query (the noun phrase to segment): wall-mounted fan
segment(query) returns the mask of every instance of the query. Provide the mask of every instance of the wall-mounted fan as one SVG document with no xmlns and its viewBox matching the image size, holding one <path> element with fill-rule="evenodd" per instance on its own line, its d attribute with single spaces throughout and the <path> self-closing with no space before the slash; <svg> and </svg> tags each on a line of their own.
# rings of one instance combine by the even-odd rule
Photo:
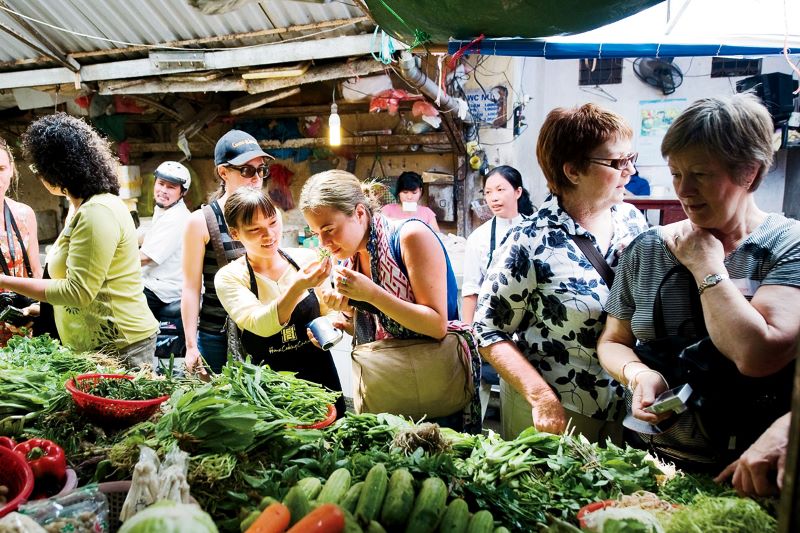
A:
<svg viewBox="0 0 800 533">
<path fill-rule="evenodd" d="M 633 70 L 636 76 L 643 82 L 660 89 L 664 95 L 672 94 L 683 82 L 683 74 L 679 68 L 672 63 L 672 58 L 636 58 L 633 64 Z"/>
</svg>

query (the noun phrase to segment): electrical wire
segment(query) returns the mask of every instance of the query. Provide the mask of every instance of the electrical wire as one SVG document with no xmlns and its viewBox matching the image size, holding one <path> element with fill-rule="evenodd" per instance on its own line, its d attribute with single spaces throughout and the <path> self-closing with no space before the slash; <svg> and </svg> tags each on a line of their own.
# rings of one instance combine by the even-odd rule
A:
<svg viewBox="0 0 800 533">
<path fill-rule="evenodd" d="M 169 46 L 156 44 L 136 43 L 102 37 L 79 32 L 58 26 L 49 23 L 21 13 L 0 4 L 0 10 L 2 10 L 37 24 L 42 25 L 57 31 L 85 38 L 127 46 L 151 48 L 165 50 L 194 51 L 226 51 L 248 49 L 263 46 L 263 44 L 224 48 L 196 48 Z M 344 27 L 359 23 L 355 21 L 343 23 L 340 25 L 325 29 L 312 33 L 281 41 L 280 43 L 287 43 L 342 29 Z"/>
</svg>

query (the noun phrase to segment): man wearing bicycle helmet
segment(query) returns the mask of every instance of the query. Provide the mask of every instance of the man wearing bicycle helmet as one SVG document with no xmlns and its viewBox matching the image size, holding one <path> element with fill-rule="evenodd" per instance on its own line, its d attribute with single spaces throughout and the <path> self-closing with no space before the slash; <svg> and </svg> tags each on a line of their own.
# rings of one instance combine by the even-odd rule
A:
<svg viewBox="0 0 800 533">
<path fill-rule="evenodd" d="M 163 308 L 172 303 L 180 300 L 182 285 L 182 236 L 190 213 L 183 200 L 191 184 L 191 176 L 188 168 L 177 162 L 166 160 L 155 169 L 154 194 L 155 205 L 152 223 L 140 237 L 141 246 L 140 255 L 144 285 L 144 291 L 149 307 L 158 320 Z"/>
</svg>

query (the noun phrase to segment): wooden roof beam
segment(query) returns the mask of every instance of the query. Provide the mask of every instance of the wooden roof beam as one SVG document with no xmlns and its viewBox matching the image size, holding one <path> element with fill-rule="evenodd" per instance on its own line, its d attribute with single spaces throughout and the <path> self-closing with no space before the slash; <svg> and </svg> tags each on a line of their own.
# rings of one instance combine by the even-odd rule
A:
<svg viewBox="0 0 800 533">
<path fill-rule="evenodd" d="M 334 37 L 326 39 L 268 44 L 241 49 L 203 52 L 203 67 L 188 66 L 172 69 L 168 73 L 160 69 L 148 58 L 111 62 L 92 65 L 84 65 L 80 70 L 81 81 L 85 82 L 140 78 L 148 76 L 162 76 L 174 73 L 229 69 L 265 65 L 295 62 L 312 59 L 336 58 L 358 56 L 374 52 L 379 45 L 369 33 L 355 36 Z M 0 89 L 20 87 L 32 87 L 74 82 L 75 73 L 65 68 L 52 68 L 0 73 Z"/>
<path fill-rule="evenodd" d="M 355 136 L 342 138 L 342 146 L 370 147 L 377 151 L 381 151 L 383 146 L 404 146 L 417 145 L 440 146 L 450 146 L 450 141 L 445 133 L 429 133 L 420 135 Z M 329 147 L 328 140 L 325 136 L 318 138 L 305 138 L 291 139 L 283 142 L 277 141 L 258 141 L 261 147 L 267 149 Z M 175 143 L 148 143 L 131 141 L 129 145 L 130 151 L 138 153 L 147 152 L 174 152 L 179 151 Z M 189 142 L 189 148 L 192 153 L 211 153 L 214 144 L 208 142 Z"/>
<path fill-rule="evenodd" d="M 367 75 L 384 71 L 384 65 L 370 57 L 349 62 L 323 66 L 311 69 L 304 75 L 295 77 L 249 80 L 231 76 L 206 82 L 172 80 L 168 77 L 156 80 L 152 78 L 120 81 L 102 81 L 98 83 L 98 92 L 103 95 L 126 94 L 157 94 L 161 93 L 245 91 L 254 95 L 316 82 L 334 80 Z M 260 98 L 252 98 L 254 102 Z"/>
<path fill-rule="evenodd" d="M 105 50 L 99 50 L 80 52 L 73 52 L 68 55 L 76 59 L 98 57 L 120 54 L 139 53 L 159 48 L 189 47 L 215 43 L 223 43 L 238 40 L 277 35 L 287 33 L 298 32 L 348 26 L 363 23 L 372 23 L 369 17 L 363 16 L 349 19 L 339 19 L 285 27 L 268 29 L 191 39 L 170 41 L 149 46 L 134 46 Z"/>
</svg>

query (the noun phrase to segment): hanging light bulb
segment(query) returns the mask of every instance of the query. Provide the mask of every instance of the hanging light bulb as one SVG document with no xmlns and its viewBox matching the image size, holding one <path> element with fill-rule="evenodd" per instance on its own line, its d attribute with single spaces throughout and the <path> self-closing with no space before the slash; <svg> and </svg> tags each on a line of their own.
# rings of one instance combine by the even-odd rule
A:
<svg viewBox="0 0 800 533">
<path fill-rule="evenodd" d="M 329 119 L 329 144 L 332 146 L 337 146 L 341 145 L 341 125 L 337 104 L 332 103 L 331 108 L 331 113 Z"/>
</svg>

